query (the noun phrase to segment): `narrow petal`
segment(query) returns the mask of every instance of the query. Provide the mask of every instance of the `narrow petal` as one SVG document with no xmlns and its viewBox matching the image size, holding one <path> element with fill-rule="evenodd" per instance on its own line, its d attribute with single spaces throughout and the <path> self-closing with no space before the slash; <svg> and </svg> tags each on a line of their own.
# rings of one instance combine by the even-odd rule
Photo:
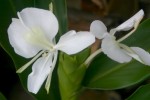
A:
<svg viewBox="0 0 150 100">
<path fill-rule="evenodd" d="M 36 55 L 41 49 L 38 47 L 34 45 L 33 45 L 26 41 L 26 39 L 25 35 L 30 34 L 32 34 L 32 31 L 31 31 L 24 26 L 20 21 L 21 20 L 17 19 L 13 18 L 12 21 L 12 22 L 9 27 L 7 31 L 8 31 L 8 35 L 10 44 L 11 44 L 15 51 L 15 52 L 21 56 L 25 57 L 26 58 L 30 58 Z"/>
<path fill-rule="evenodd" d="M 136 13 L 136 14 L 126 21 L 114 29 L 110 30 L 110 33 L 113 34 L 117 31 L 127 31 L 133 28 L 135 24 L 140 22 L 144 15 L 144 12 L 145 11 L 141 10 L 140 11 Z"/>
<path fill-rule="evenodd" d="M 34 62 L 36 61 L 34 60 L 36 60 L 46 51 L 42 51 L 40 52 L 33 58 L 31 59 L 33 60 L 31 60 L 20 68 L 15 72 L 20 73 L 21 73 L 27 68 Z"/>
<path fill-rule="evenodd" d="M 75 31 L 71 31 L 69 32 L 66 34 L 65 34 L 61 37 L 60 38 L 60 39 L 57 44 L 54 48 L 62 51 L 68 54 L 73 54 L 77 53 L 86 48 L 95 42 L 95 37 L 89 32 L 77 32 L 75 35 Z"/>
<path fill-rule="evenodd" d="M 137 47 L 131 47 L 132 50 L 140 57 L 143 62 L 143 64 L 148 65 L 150 66 L 150 54 L 141 48 Z"/>
<path fill-rule="evenodd" d="M 129 47 L 125 45 L 120 43 L 121 44 L 119 44 L 122 49 L 122 51 L 123 49 L 125 53 L 126 51 L 126 55 L 127 54 L 138 61 L 142 63 L 143 62 L 140 57 L 140 56 L 136 54 L 136 52 Z"/>
<path fill-rule="evenodd" d="M 128 62 L 133 58 L 129 56 L 119 47 L 119 43 L 115 41 L 115 37 L 113 36 L 109 36 L 105 37 L 102 41 L 102 45 L 101 46 L 102 50 L 104 53 L 105 54 L 110 58 L 113 60 L 118 61 L 116 62 L 123 63 Z"/>
<path fill-rule="evenodd" d="M 96 38 L 100 39 L 104 38 L 105 34 L 107 34 L 107 29 L 103 22 L 99 21 L 100 20 L 96 20 L 92 22 L 90 26 L 90 32 L 92 32 L 95 36 Z"/>
<path fill-rule="evenodd" d="M 58 55 L 58 51 L 57 50 L 54 54 L 54 58 L 52 63 L 51 70 L 46 81 L 45 88 L 47 92 L 48 95 L 49 91 L 51 83 L 52 73 L 55 67 L 57 60 Z"/>
<path fill-rule="evenodd" d="M 36 8 L 26 8 L 24 9 L 19 13 L 18 12 L 18 16 L 20 13 L 20 16 L 24 24 L 28 27 L 34 32 L 36 33 L 41 32 L 46 35 L 44 36 L 47 37 L 51 42 L 52 40 L 56 35 L 58 31 L 58 22 L 54 14 L 50 11 Z"/>
<path fill-rule="evenodd" d="M 27 83 L 28 89 L 29 91 L 36 94 L 39 90 L 43 83 L 46 79 L 47 78 L 49 73 L 50 73 L 51 69 L 50 67 L 52 64 L 52 57 L 53 57 L 50 53 L 49 55 L 45 57 L 46 56 L 44 56 L 40 58 L 33 64 L 32 69 L 32 73 L 29 74 L 28 79 L 28 85 Z"/>
</svg>

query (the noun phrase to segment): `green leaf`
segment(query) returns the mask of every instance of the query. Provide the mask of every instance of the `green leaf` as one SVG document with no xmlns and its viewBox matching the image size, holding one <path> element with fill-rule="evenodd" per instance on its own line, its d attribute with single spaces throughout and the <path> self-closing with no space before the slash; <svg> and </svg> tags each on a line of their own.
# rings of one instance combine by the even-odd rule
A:
<svg viewBox="0 0 150 100">
<path fill-rule="evenodd" d="M 60 54 L 59 59 L 58 75 L 59 79 L 59 84 L 61 96 L 62 97 L 61 100 L 78 100 L 78 96 L 82 88 L 81 84 L 86 70 L 86 66 L 83 64 L 87 56 L 90 54 L 89 49 L 88 49 L 86 50 L 85 50 L 81 52 L 76 55 L 69 56 L 69 55 L 62 53 Z M 82 57 L 82 61 L 81 59 Z"/>
<path fill-rule="evenodd" d="M 121 64 L 116 62 L 110 59 L 105 55 L 102 53 L 98 55 L 91 64 L 87 71 L 86 75 L 84 79 L 84 85 L 87 87 L 91 88 L 95 88 L 104 90 L 117 89 L 128 87 L 128 86 L 136 84 L 144 80 L 148 77 L 150 76 L 150 67 L 148 66 L 146 66 L 134 60 L 130 61 L 132 62 Z M 141 24 L 135 33 L 134 33 L 129 37 L 123 41 L 123 43 L 129 46 L 134 46 L 141 47 L 148 51 L 150 51 L 150 29 L 150 19 L 148 19 Z"/>
<path fill-rule="evenodd" d="M 126 99 L 127 100 L 150 100 L 150 84 L 149 84 L 142 86 L 137 89 L 131 96 Z"/>
<path fill-rule="evenodd" d="M 0 100 L 6 100 L 5 96 L 0 92 Z"/>
<path fill-rule="evenodd" d="M 0 21 L 1 19 L 0 26 L 0 45 L 11 57 L 13 61 L 16 68 L 17 70 L 31 59 L 26 59 L 16 54 L 15 53 L 8 40 L 7 29 L 11 22 L 11 19 L 17 17 L 17 11 L 21 11 L 23 8 L 30 7 L 36 7 L 46 9 L 48 10 L 49 8 L 49 3 L 52 1 L 50 0 L 2 0 L 0 4 Z M 34 97 L 40 100 L 49 100 L 47 99 L 54 100 L 60 100 L 60 98 L 58 86 L 57 71 L 57 67 L 56 67 L 53 73 L 51 86 L 49 95 L 47 94 L 43 86 L 40 90 L 37 95 L 32 94 Z M 66 2 L 65 0 L 53 0 L 54 12 L 56 15 L 59 21 L 60 26 L 59 29 L 61 30 L 60 33 L 61 34 L 63 34 L 67 30 L 66 5 L 65 6 Z M 31 71 L 31 67 L 20 74 L 18 74 L 20 78 L 22 84 L 26 91 L 27 89 L 27 77 Z M 61 6 L 61 10 L 60 8 Z"/>
</svg>

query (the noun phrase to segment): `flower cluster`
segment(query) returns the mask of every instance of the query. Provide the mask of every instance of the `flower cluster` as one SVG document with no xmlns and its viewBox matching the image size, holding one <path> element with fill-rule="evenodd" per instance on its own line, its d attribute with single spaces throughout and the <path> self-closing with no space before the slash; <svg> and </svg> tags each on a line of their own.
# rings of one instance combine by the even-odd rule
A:
<svg viewBox="0 0 150 100">
<path fill-rule="evenodd" d="M 129 62 L 133 58 L 142 63 L 146 65 L 150 65 L 150 54 L 144 50 L 138 47 L 129 47 L 125 45 L 120 43 L 123 40 L 116 40 L 115 36 L 113 35 L 118 31 L 125 31 L 133 29 L 130 33 L 131 35 L 136 29 L 144 14 L 143 10 L 141 10 L 136 14 L 128 20 L 114 29 L 113 29 L 109 32 L 107 32 L 107 28 L 106 27 L 102 22 L 97 20 L 92 22 L 91 26 L 90 27 L 90 31 L 83 31 L 77 32 L 74 30 L 69 31 L 65 33 L 65 34 L 61 36 L 57 43 L 56 44 L 55 38 L 58 32 L 59 28 L 58 20 L 52 12 L 52 11 L 45 10 L 36 8 L 26 8 L 21 11 L 17 13 L 18 17 L 19 18 L 13 18 L 11 23 L 8 29 L 8 35 L 11 46 L 13 47 L 15 52 L 19 55 L 25 58 L 32 58 L 30 61 L 19 69 L 16 71 L 19 73 L 23 72 L 26 68 L 32 64 L 32 72 L 28 75 L 27 86 L 28 90 L 33 93 L 37 93 L 44 82 L 45 80 L 46 82 L 45 87 L 47 91 L 48 92 L 49 92 L 49 88 L 50 86 L 52 73 L 54 69 L 57 59 L 58 54 L 58 50 L 59 50 L 69 55 L 78 53 L 79 52 L 88 47 L 95 42 L 95 37 L 102 40 L 101 50 L 109 57 L 114 60 L 120 63 Z"/>
<path fill-rule="evenodd" d="M 150 65 L 150 54 L 141 48 L 139 47 L 129 47 L 124 44 L 120 43 L 123 40 L 133 33 L 137 28 L 144 15 L 144 14 L 143 10 L 141 10 L 129 19 L 117 27 L 113 29 L 110 30 L 110 32 L 107 32 L 107 28 L 106 27 L 101 21 L 97 20 L 96 20 L 91 23 L 90 30 L 95 36 L 97 38 L 102 40 L 101 48 L 104 53 L 105 54 L 110 58 L 120 63 L 123 63 L 131 61 L 132 57 L 133 58 L 138 61 L 146 65 Z M 114 35 L 117 31 L 127 31 L 132 30 L 130 29 L 134 29 L 128 33 L 127 36 L 124 37 L 118 40 L 117 41 Z"/>
</svg>

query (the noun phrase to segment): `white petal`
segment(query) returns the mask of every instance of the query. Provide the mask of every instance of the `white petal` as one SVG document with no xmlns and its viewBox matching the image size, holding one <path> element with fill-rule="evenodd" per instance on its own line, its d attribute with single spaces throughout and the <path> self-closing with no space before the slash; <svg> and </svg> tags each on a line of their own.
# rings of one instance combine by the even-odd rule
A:
<svg viewBox="0 0 150 100">
<path fill-rule="evenodd" d="M 126 21 L 114 29 L 110 30 L 110 33 L 114 34 L 116 31 L 127 31 L 133 28 L 135 24 L 139 22 L 140 20 L 141 22 L 141 18 L 142 19 L 144 15 L 144 11 L 142 10 L 140 10 L 140 11 L 136 13 L 136 14 Z"/>
<path fill-rule="evenodd" d="M 136 54 L 134 50 L 133 50 L 129 47 L 125 45 L 120 43 L 121 44 L 119 44 L 122 49 L 122 51 L 123 49 L 125 53 L 126 51 L 126 55 L 127 54 L 138 61 L 142 63 L 143 62 L 139 56 L 139 55 Z"/>
<path fill-rule="evenodd" d="M 63 35 L 61 36 L 61 40 L 64 40 L 69 38 L 76 34 L 76 31 L 72 30 L 69 31 Z"/>
<path fill-rule="evenodd" d="M 150 67 L 150 54 L 141 48 L 137 47 L 131 47 L 131 48 L 141 59 L 145 65 L 149 65 Z"/>
<path fill-rule="evenodd" d="M 29 58 L 35 56 L 41 49 L 38 47 L 33 45 L 28 42 L 27 42 L 25 38 L 26 38 L 25 35 L 30 34 L 32 34 L 32 32 L 24 27 L 24 25 L 19 21 L 21 20 L 17 19 L 13 18 L 12 21 L 12 22 L 9 27 L 8 29 L 8 33 L 9 41 L 12 46 L 17 54 L 18 54 L 26 58 Z"/>
<path fill-rule="evenodd" d="M 47 57 L 42 57 L 40 58 L 33 64 L 32 69 L 32 73 L 29 74 L 28 79 L 28 85 L 27 83 L 28 89 L 29 91 L 36 94 L 39 90 L 43 83 L 46 79 L 51 70 L 50 66 L 52 65 L 52 55 L 49 54 Z"/>
<path fill-rule="evenodd" d="M 50 11 L 36 8 L 27 8 L 23 9 L 20 13 L 20 16 L 25 25 L 31 29 L 36 33 L 40 31 L 41 32 L 42 32 L 51 42 L 52 40 L 56 35 L 58 31 L 58 22 L 54 14 Z"/>
<path fill-rule="evenodd" d="M 99 21 L 100 20 L 96 20 L 92 22 L 90 26 L 90 32 L 92 32 L 95 36 L 96 38 L 100 39 L 104 38 L 105 34 L 107 34 L 107 29 L 103 22 Z"/>
<path fill-rule="evenodd" d="M 75 35 L 75 31 L 69 31 L 69 32 L 65 34 L 61 37 L 60 38 L 59 42 L 57 44 L 54 48 L 62 51 L 68 54 L 73 54 L 77 53 L 86 48 L 95 42 L 95 37 L 89 32 L 77 32 Z"/>
<path fill-rule="evenodd" d="M 47 92 L 48 95 L 49 92 L 51 82 L 52 74 L 52 73 L 55 67 L 57 60 L 58 56 L 58 52 L 57 50 L 54 54 L 53 60 L 51 68 L 51 70 L 46 81 L 45 88 Z"/>
<path fill-rule="evenodd" d="M 102 50 L 104 53 L 105 54 L 110 58 L 113 60 L 118 61 L 116 62 L 122 63 L 129 62 L 132 58 L 125 53 L 119 46 L 118 42 L 115 41 L 115 37 L 113 36 L 109 36 L 105 37 L 102 41 L 102 45 L 101 46 Z"/>
</svg>

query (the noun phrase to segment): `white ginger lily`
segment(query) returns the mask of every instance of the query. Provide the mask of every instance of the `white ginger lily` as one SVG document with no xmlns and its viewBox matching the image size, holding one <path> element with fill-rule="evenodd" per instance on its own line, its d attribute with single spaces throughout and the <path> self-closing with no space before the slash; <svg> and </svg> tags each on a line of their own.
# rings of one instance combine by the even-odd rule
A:
<svg viewBox="0 0 150 100">
<path fill-rule="evenodd" d="M 33 8 L 26 8 L 22 10 L 23 11 L 17 13 L 19 19 L 15 18 L 12 19 L 12 23 L 10 25 L 8 29 L 8 35 L 10 43 L 14 49 L 17 54 L 23 57 L 28 58 L 32 58 L 33 56 L 33 59 L 26 64 L 16 72 L 20 73 L 33 63 L 32 68 L 32 72 L 29 74 L 27 82 L 27 86 L 29 91 L 36 94 L 39 90 L 45 80 L 47 79 L 45 87 L 48 93 L 49 91 L 50 83 L 53 70 L 55 66 L 57 59 L 58 50 L 62 51 L 70 55 L 73 54 L 77 53 L 89 46 L 93 43 L 95 42 L 95 37 L 89 32 L 77 32 L 77 33 L 73 30 L 68 32 L 62 36 L 60 38 L 57 44 L 55 42 L 55 37 L 58 31 L 58 22 L 54 14 L 50 11 L 41 9 Z"/>
<path fill-rule="evenodd" d="M 96 37 L 97 38 L 102 40 L 101 48 L 104 53 L 105 54 L 110 58 L 120 63 L 123 63 L 131 61 L 132 57 L 133 58 L 142 63 L 146 65 L 150 65 L 150 54 L 141 48 L 137 47 L 129 47 L 125 45 L 120 43 L 123 40 L 133 33 L 135 31 L 144 15 L 144 14 L 143 10 L 141 10 L 132 17 L 117 27 L 113 29 L 110 30 L 110 35 L 107 31 L 107 29 L 105 25 L 101 21 L 97 20 L 96 20 L 91 23 L 90 30 Z M 120 39 L 117 41 L 114 35 L 117 31 L 127 31 L 132 29 L 133 27 L 133 30 L 124 37 Z"/>
</svg>

